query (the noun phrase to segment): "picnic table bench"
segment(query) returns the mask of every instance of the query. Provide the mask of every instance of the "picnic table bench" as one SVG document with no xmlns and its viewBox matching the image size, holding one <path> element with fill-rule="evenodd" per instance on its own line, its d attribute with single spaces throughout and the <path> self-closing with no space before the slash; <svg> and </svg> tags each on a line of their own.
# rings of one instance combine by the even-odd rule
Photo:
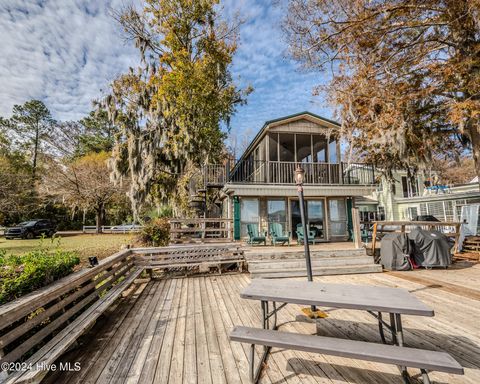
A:
<svg viewBox="0 0 480 384">
<path fill-rule="evenodd" d="M 151 274 L 153 269 L 160 269 L 164 270 L 173 269 L 179 269 L 188 270 L 201 267 L 205 268 L 216 267 L 220 274 L 222 265 L 231 264 L 236 264 L 241 272 L 245 261 L 243 249 L 240 245 L 233 244 L 203 245 L 198 245 L 190 246 L 175 246 L 152 248 L 138 248 L 132 249 L 132 252 L 137 255 L 137 265 L 141 265 Z"/>
<path fill-rule="evenodd" d="M 456 374 L 464 374 L 463 367 L 447 353 L 405 347 L 401 315 L 434 316 L 434 311 L 406 290 L 394 288 L 339 284 L 329 284 L 290 280 L 276 280 L 259 279 L 253 281 L 241 294 L 242 298 L 261 301 L 263 328 L 235 327 L 229 336 L 232 341 L 247 343 L 251 345 L 249 366 L 251 383 L 257 383 L 262 369 L 272 347 L 284 348 L 397 365 L 406 384 L 411 382 L 406 367 L 420 368 L 424 383 L 429 384 L 430 381 L 427 370 L 433 370 Z M 277 312 L 290 303 L 294 304 L 322 306 L 366 311 L 377 319 L 380 334 L 383 344 L 362 341 L 338 339 L 337 338 L 281 332 L 277 330 Z M 255 345 L 264 345 L 264 352 L 255 370 Z M 391 332 L 391 345 L 387 344 L 384 332 L 385 327 Z M 382 312 L 389 314 L 390 321 L 388 324 L 382 317 Z M 273 310 L 269 310 L 269 302 L 272 302 Z M 269 323 L 273 316 L 273 326 Z M 278 302 L 283 304 L 277 307 Z"/>
<path fill-rule="evenodd" d="M 76 342 L 115 301 L 139 276 L 142 271 L 135 263 L 130 250 L 125 250 L 100 261 L 98 265 L 72 274 L 52 284 L 6 304 L 0 306 L 0 384 L 25 383 L 39 383 L 49 371 L 53 363 Z"/>
</svg>

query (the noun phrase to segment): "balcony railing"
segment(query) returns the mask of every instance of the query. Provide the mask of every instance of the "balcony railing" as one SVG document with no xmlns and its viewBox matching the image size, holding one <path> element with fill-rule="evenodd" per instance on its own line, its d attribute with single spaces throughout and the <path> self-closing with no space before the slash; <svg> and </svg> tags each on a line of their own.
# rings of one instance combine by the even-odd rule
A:
<svg viewBox="0 0 480 384">
<path fill-rule="evenodd" d="M 222 186 L 225 184 L 227 176 L 227 166 L 223 165 L 215 164 L 208 164 L 203 167 L 204 182 L 205 186 Z"/>
<path fill-rule="evenodd" d="M 308 163 L 265 161 L 244 161 L 238 162 L 230 174 L 229 182 L 234 183 L 285 184 L 295 184 L 295 170 L 299 164 L 305 171 L 305 175 L 304 184 L 323 184 L 372 185 L 376 184 L 375 179 L 374 167 L 370 164 L 348 163 Z"/>
</svg>

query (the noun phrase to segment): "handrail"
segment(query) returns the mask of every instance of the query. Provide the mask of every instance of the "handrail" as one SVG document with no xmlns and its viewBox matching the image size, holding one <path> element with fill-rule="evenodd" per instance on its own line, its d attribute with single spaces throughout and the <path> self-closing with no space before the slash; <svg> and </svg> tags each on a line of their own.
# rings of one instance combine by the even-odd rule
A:
<svg viewBox="0 0 480 384">
<path fill-rule="evenodd" d="M 97 301 L 108 291 L 112 290 L 125 278 L 131 275 L 136 268 L 132 251 L 126 249 L 100 261 L 96 266 L 73 273 L 47 286 L 0 306 L 0 362 L 11 362 L 18 361 L 35 349 L 40 347 L 45 338 L 63 328 L 73 318 L 86 311 L 92 303 Z"/>
<path fill-rule="evenodd" d="M 233 183 L 293 184 L 295 184 L 295 169 L 300 165 L 305 171 L 305 175 L 304 184 L 323 185 L 321 184 L 332 185 L 344 184 L 349 185 L 376 185 L 374 166 L 372 164 L 352 163 L 344 163 L 310 162 L 306 163 L 279 161 L 255 160 L 241 160 L 235 167 L 231 173 L 228 182 Z"/>
<path fill-rule="evenodd" d="M 233 219 L 213 218 L 178 218 L 170 220 L 170 242 L 173 243 L 181 242 L 186 240 L 188 241 L 196 239 L 200 241 L 233 241 Z"/>
</svg>

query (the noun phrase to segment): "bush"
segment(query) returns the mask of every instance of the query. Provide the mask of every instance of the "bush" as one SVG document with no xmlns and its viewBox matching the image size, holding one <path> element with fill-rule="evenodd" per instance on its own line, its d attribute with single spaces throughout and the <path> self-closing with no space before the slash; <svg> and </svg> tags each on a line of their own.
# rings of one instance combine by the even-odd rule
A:
<svg viewBox="0 0 480 384">
<path fill-rule="evenodd" d="M 4 252 L 0 252 L 0 305 L 45 286 L 73 272 L 74 268 L 80 261 L 77 255 L 73 252 L 62 251 L 58 246 L 55 250 L 43 247 L 37 249 L 22 255 L 8 255 Z"/>
<path fill-rule="evenodd" d="M 158 218 L 152 220 L 144 225 L 138 237 L 138 241 L 144 245 L 149 246 L 164 246 L 168 245 L 170 237 L 170 225 L 168 219 L 164 218 Z"/>
</svg>

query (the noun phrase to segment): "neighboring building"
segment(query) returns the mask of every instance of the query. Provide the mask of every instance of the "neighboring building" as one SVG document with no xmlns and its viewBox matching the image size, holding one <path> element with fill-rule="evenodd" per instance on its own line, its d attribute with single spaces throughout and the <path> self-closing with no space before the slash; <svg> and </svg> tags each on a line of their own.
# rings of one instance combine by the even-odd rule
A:
<svg viewBox="0 0 480 384">
<path fill-rule="evenodd" d="M 296 238 L 296 227 L 301 223 L 298 197 L 294 177 L 295 168 L 300 164 L 305 170 L 304 192 L 306 203 L 308 225 L 315 233 L 318 241 L 335 241 L 346 240 L 350 237 L 351 223 L 351 208 L 354 203 L 354 199 L 371 194 L 375 189 L 375 175 L 373 166 L 364 164 L 347 165 L 341 161 L 339 134 L 340 125 L 336 122 L 308 112 L 297 114 L 269 121 L 265 123 L 239 160 L 227 176 L 227 181 L 222 189 L 224 201 L 224 217 L 233 218 L 235 238 L 247 238 L 247 224 L 256 224 L 261 232 L 267 232 L 271 222 L 281 223 L 284 229 L 290 232 L 292 238 Z"/>
<path fill-rule="evenodd" d="M 356 205 L 365 217 L 370 216 L 380 220 L 413 220 L 416 216 L 431 215 L 442 221 L 460 221 L 462 206 L 480 204 L 480 194 L 478 182 L 472 181 L 471 183 L 451 186 L 435 185 L 438 181 L 426 178 L 421 174 L 417 175 L 412 183 L 405 171 L 395 171 L 394 175 L 394 181 L 392 185 L 382 176 L 377 189 L 374 193 L 362 199 L 356 199 Z"/>
</svg>

